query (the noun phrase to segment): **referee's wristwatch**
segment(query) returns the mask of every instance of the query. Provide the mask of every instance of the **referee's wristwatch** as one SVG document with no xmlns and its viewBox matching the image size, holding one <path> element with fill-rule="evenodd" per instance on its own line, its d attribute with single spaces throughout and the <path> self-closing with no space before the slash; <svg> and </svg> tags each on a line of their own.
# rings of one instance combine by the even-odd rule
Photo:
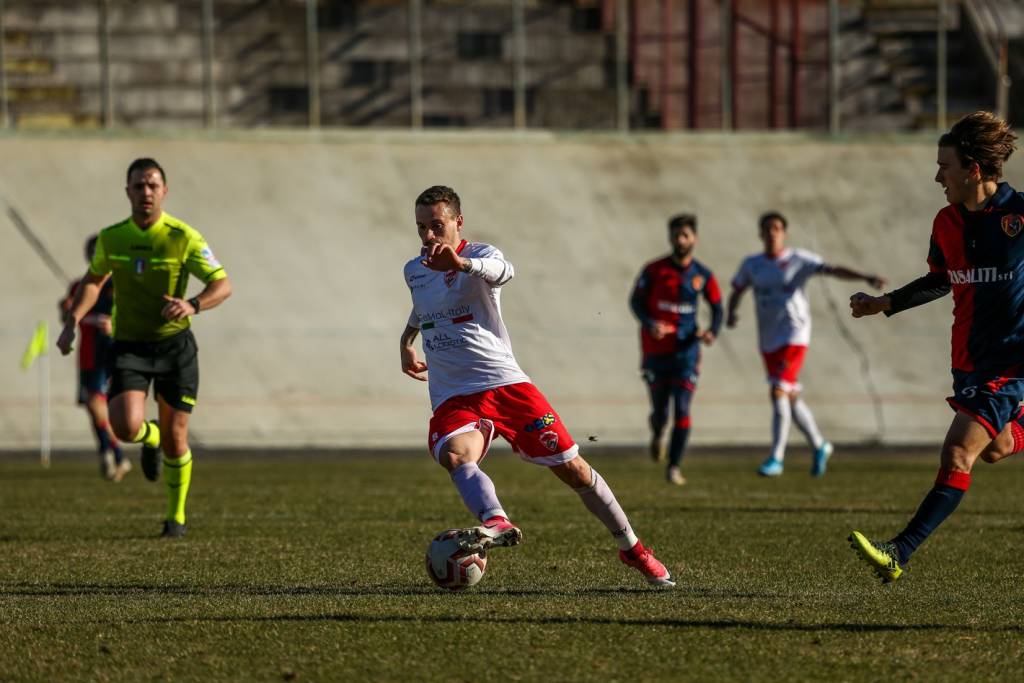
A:
<svg viewBox="0 0 1024 683">
<path fill-rule="evenodd" d="M 194 310 L 194 315 L 199 313 L 201 309 L 198 297 L 199 296 L 188 299 L 188 303 L 193 306 Z"/>
</svg>

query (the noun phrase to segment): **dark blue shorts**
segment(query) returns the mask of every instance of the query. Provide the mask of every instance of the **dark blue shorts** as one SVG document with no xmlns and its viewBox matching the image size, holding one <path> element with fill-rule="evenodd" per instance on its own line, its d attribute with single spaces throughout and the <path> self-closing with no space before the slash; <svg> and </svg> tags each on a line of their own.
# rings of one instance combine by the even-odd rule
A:
<svg viewBox="0 0 1024 683">
<path fill-rule="evenodd" d="M 696 386 L 699 375 L 701 355 L 700 343 L 693 343 L 684 350 L 671 354 L 645 355 L 643 359 L 642 368 L 644 378 L 648 385 L 652 386 L 668 383 L 682 384 L 692 391 Z"/>
<path fill-rule="evenodd" d="M 97 394 L 106 395 L 108 388 L 110 376 L 106 369 L 98 369 L 94 370 L 79 370 L 78 403 L 83 405 L 87 403 L 90 397 Z"/>
<path fill-rule="evenodd" d="M 947 401 L 953 409 L 971 415 L 994 438 L 1000 433 L 1006 424 L 1020 415 L 1021 411 L 1020 403 L 1024 397 L 1024 367 L 1018 365 L 1007 369 L 1002 374 L 990 371 L 977 371 L 969 372 L 953 370 L 953 396 L 947 397 Z"/>
</svg>

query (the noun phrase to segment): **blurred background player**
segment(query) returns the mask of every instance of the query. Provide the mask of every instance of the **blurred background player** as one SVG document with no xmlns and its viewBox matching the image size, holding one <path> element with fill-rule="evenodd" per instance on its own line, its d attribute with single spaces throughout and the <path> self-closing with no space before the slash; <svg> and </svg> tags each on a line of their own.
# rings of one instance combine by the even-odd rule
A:
<svg viewBox="0 0 1024 683">
<path fill-rule="evenodd" d="M 971 470 L 978 457 L 987 462 L 995 462 L 1024 449 L 1024 419 L 1020 405 L 1024 395 L 1024 215 L 1024 195 L 1001 180 L 1003 166 L 1015 149 L 1016 134 L 1004 120 L 983 110 L 964 117 L 939 138 L 935 181 L 941 185 L 949 205 L 938 212 L 933 222 L 927 261 L 930 272 L 901 288 L 877 297 L 858 292 L 851 297 L 850 304 L 854 318 L 885 312 L 886 317 L 953 292 L 952 360 L 953 394 L 946 401 L 956 413 L 944 439 L 936 481 L 905 528 L 889 541 L 875 542 L 854 530 L 849 538 L 852 546 L 886 582 L 898 579 L 914 551 L 956 509 L 971 483 Z"/>
<path fill-rule="evenodd" d="M 832 445 L 822 437 L 810 409 L 800 396 L 799 374 L 811 336 L 810 308 L 805 288 L 808 279 L 815 275 L 829 275 L 846 280 L 862 280 L 875 288 L 882 288 L 885 280 L 875 275 L 867 275 L 843 266 L 826 264 L 819 255 L 806 250 L 785 247 L 788 222 L 779 212 L 767 212 L 759 220 L 759 231 L 764 251 L 745 258 L 732 281 L 732 288 L 727 307 L 727 326 L 731 328 L 738 324 L 737 310 L 746 288 L 753 287 L 758 328 L 759 347 L 765 364 L 773 413 L 771 453 L 758 469 L 761 476 L 772 477 L 783 474 L 783 461 L 791 421 L 795 421 L 814 450 L 810 473 L 818 477 L 825 475 L 827 461 L 832 452 Z"/>
<path fill-rule="evenodd" d="M 164 171 L 154 159 L 137 159 L 128 167 L 126 192 L 131 208 L 131 217 L 100 232 L 94 256 L 75 296 L 57 344 L 63 355 L 69 353 L 75 338 L 75 326 L 94 305 L 108 279 L 114 282 L 114 337 L 109 419 L 120 440 L 143 443 L 141 465 L 146 478 L 153 481 L 159 478 L 162 448 L 167 496 L 167 509 L 161 536 L 179 538 L 186 534 L 185 505 L 191 478 L 192 455 L 187 442 L 189 417 L 196 402 L 199 380 L 197 347 L 191 328 L 191 317 L 220 304 L 232 293 L 225 271 L 197 230 L 161 210 L 168 190 Z M 159 406 L 159 421 L 145 421 L 145 400 L 152 382 Z M 190 273 L 206 284 L 196 297 L 185 298 Z"/>
<path fill-rule="evenodd" d="M 97 441 L 101 472 L 105 479 L 120 482 L 131 469 L 131 463 L 124 455 L 119 443 L 109 424 L 107 406 L 107 394 L 112 335 L 113 282 L 108 280 L 101 289 L 96 303 L 79 322 L 80 341 L 77 359 L 79 374 L 77 402 L 86 407 Z M 72 283 L 67 294 L 59 303 L 62 322 L 66 319 L 76 292 L 81 282 L 80 278 Z M 94 235 L 87 240 L 84 251 L 87 263 L 92 261 L 98 237 Z"/>
<path fill-rule="evenodd" d="M 668 233 L 671 255 L 646 264 L 637 280 L 630 299 L 631 309 L 641 324 L 642 371 L 651 401 L 650 426 L 651 430 L 650 453 L 655 462 L 664 457 L 663 433 L 668 420 L 669 402 L 673 408 L 673 423 L 668 450 L 667 481 L 677 485 L 686 483 L 680 469 L 691 425 L 690 406 L 698 379 L 701 353 L 700 344 L 711 345 L 716 339 L 723 317 L 720 288 L 712 272 L 692 256 L 697 240 L 696 216 L 681 213 L 668 221 Z M 711 310 L 710 328 L 702 331 L 698 328 L 697 311 L 699 298 L 704 298 Z"/>
<path fill-rule="evenodd" d="M 400 343 L 402 371 L 412 378 L 428 382 L 433 415 L 429 425 L 428 445 L 433 458 L 446 469 L 469 511 L 483 524 L 460 532 L 460 541 L 476 550 L 520 544 L 523 532 L 511 522 L 498 499 L 492 480 L 479 467 L 496 433 L 506 438 L 524 460 L 547 467 L 578 494 L 586 507 L 605 525 L 618 544 L 620 561 L 640 571 L 651 585 L 674 586 L 674 579 L 665 567 L 635 535 L 626 516 L 606 482 L 578 453 L 579 449 L 554 409 L 516 362 L 500 311 L 500 287 L 511 280 L 515 270 L 495 246 L 462 240 L 463 219 L 459 195 L 450 187 L 432 186 L 415 200 L 415 218 L 422 249 L 421 255 L 405 263 L 404 274 L 414 305 Z M 419 361 L 413 342 L 422 331 L 426 362 Z"/>
</svg>

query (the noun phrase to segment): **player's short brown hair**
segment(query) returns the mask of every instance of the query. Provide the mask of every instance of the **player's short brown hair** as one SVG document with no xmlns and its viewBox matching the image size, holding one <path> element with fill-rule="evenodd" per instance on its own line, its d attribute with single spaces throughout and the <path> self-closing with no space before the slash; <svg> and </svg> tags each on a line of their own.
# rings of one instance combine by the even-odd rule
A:
<svg viewBox="0 0 1024 683">
<path fill-rule="evenodd" d="M 950 131 L 941 136 L 938 143 L 939 147 L 951 147 L 955 149 L 961 165 L 967 167 L 974 162 L 978 164 L 982 178 L 988 180 L 999 180 L 1002 176 L 1003 164 L 1007 161 L 1016 148 L 1017 135 L 1006 121 L 993 113 L 985 111 L 977 111 L 962 118 L 953 125 Z"/>
<path fill-rule="evenodd" d="M 137 158 L 129 166 L 126 175 L 126 182 L 134 172 L 138 170 L 144 171 L 152 169 L 155 169 L 159 171 L 164 184 L 166 184 L 166 175 L 164 170 L 156 160 L 151 158 Z"/>
<path fill-rule="evenodd" d="M 415 202 L 415 206 L 423 205 L 426 206 L 432 206 L 442 202 L 446 203 L 454 216 L 461 216 L 461 204 L 459 196 L 452 188 L 441 185 L 436 185 L 428 188 L 422 192 L 417 198 Z"/>
<path fill-rule="evenodd" d="M 667 227 L 670 232 L 675 229 L 679 228 L 688 227 L 695 233 L 697 232 L 697 220 L 695 214 L 683 213 L 671 217 L 668 222 Z"/>
</svg>

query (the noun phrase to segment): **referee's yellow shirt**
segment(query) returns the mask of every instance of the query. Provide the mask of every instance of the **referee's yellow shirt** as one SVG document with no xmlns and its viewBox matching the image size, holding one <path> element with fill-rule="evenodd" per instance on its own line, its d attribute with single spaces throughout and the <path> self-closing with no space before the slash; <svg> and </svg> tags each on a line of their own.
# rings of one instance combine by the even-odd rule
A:
<svg viewBox="0 0 1024 683">
<path fill-rule="evenodd" d="M 130 218 L 101 230 L 89 271 L 96 276 L 111 273 L 114 285 L 114 339 L 130 341 L 155 341 L 167 338 L 190 327 L 190 318 L 174 321 L 166 320 L 160 313 L 165 305 L 164 294 L 184 299 L 189 273 L 205 283 L 227 277 L 226 273 L 199 232 L 182 221 L 164 212 L 158 221 L 144 231 Z"/>
</svg>

